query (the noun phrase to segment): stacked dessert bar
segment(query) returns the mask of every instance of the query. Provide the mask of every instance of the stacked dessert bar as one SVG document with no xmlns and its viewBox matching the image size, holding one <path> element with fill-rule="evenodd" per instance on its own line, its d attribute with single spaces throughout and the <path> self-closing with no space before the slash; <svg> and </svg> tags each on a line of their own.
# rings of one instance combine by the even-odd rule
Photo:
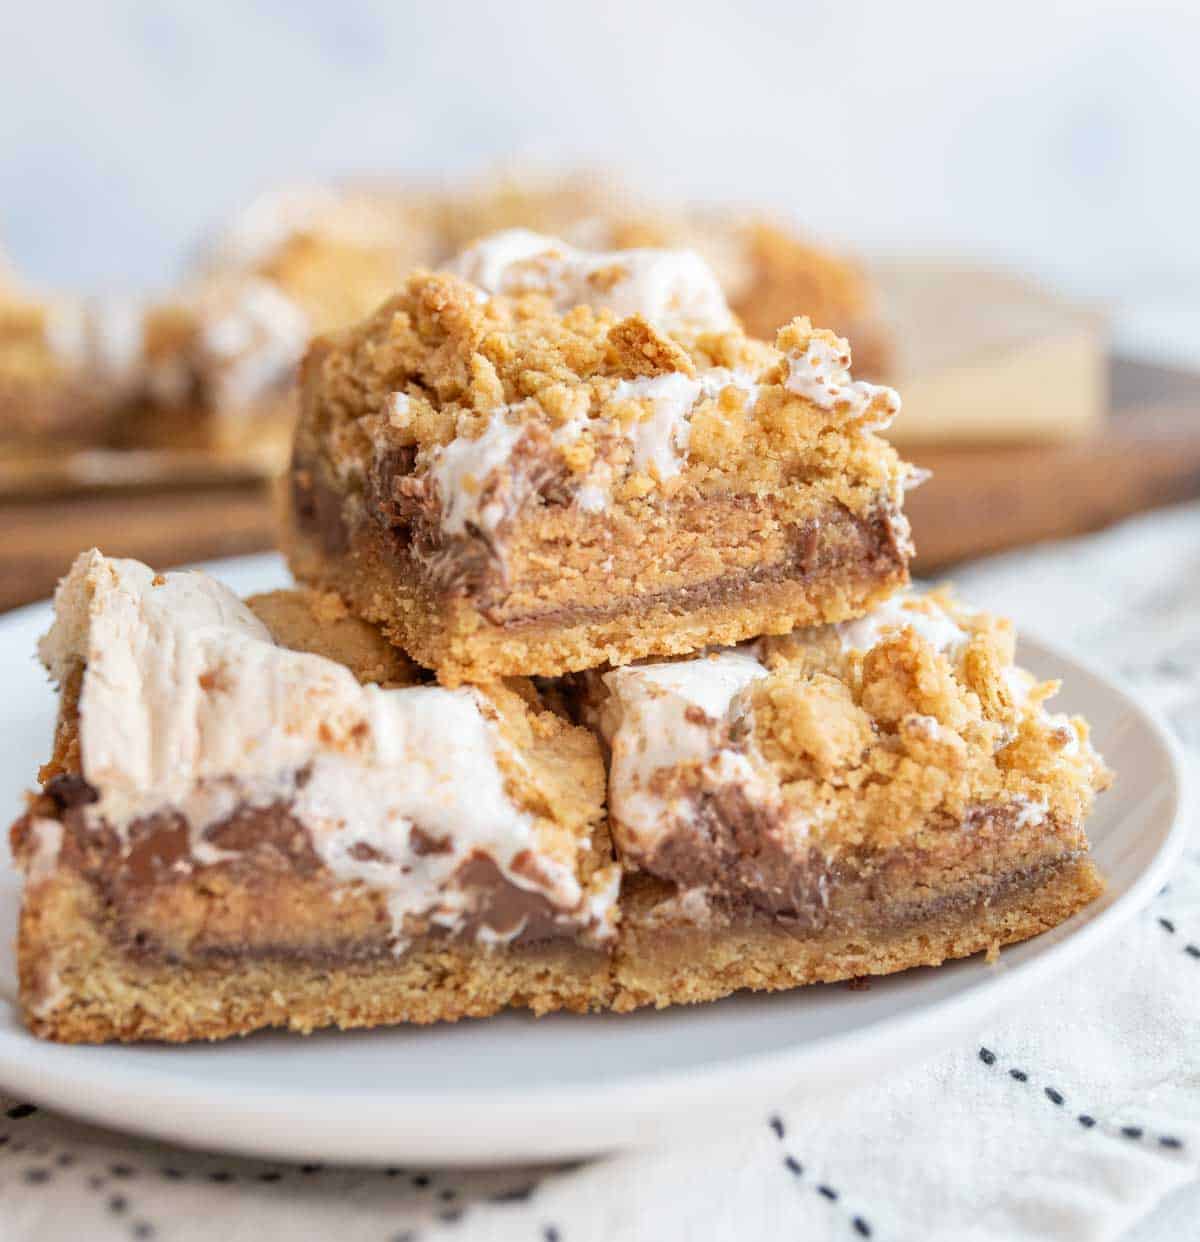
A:
<svg viewBox="0 0 1200 1242">
<path fill-rule="evenodd" d="M 417 272 L 364 323 L 316 342 L 305 359 L 284 542 L 299 588 L 243 601 L 202 573 L 167 573 L 87 552 L 63 581 L 41 655 L 63 695 L 53 755 L 12 839 L 26 878 L 19 951 L 22 1003 L 31 1029 L 59 1041 L 216 1038 L 277 1024 L 300 1030 L 484 1016 L 505 1007 L 623 1011 L 928 966 L 1031 936 L 1066 919 L 1101 892 L 1083 824 L 1108 776 L 1082 722 L 1046 710 L 1054 689 L 1015 666 L 1012 628 L 949 597 L 906 589 L 911 545 L 901 503 L 914 474 L 880 434 L 901 406 L 894 391 L 852 379 L 848 344 L 798 318 L 768 344 L 745 336 L 707 266 L 689 251 L 586 252 L 519 230 L 470 246 L 444 272 Z"/>
</svg>

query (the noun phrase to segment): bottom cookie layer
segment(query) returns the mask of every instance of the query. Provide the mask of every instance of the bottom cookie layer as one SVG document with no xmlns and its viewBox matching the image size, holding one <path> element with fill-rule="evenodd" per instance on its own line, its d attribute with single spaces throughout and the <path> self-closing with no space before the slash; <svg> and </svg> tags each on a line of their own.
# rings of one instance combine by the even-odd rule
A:
<svg viewBox="0 0 1200 1242">
<path fill-rule="evenodd" d="M 405 1023 L 424 1024 L 490 1015 L 508 1007 L 528 1008 L 539 1014 L 561 1009 L 583 1012 L 606 1003 L 611 990 L 609 955 L 568 942 L 486 946 L 431 939 L 415 944 L 402 954 L 341 961 L 297 956 L 244 957 L 220 954 L 197 960 L 177 961 L 129 952 L 105 928 L 102 906 L 88 882 L 64 872 L 44 881 L 21 914 L 19 970 L 26 1026 L 40 1037 L 71 1043 L 214 1040 L 275 1026 L 305 1033 L 324 1027 L 353 1028 Z"/>
<path fill-rule="evenodd" d="M 64 871 L 41 882 L 23 911 L 19 957 L 25 1022 L 36 1035 L 64 1042 L 219 1039 L 273 1026 L 306 1033 L 327 1026 L 347 1028 L 488 1016 L 506 1007 L 528 1008 L 539 1014 L 557 1010 L 631 1009 L 708 1001 L 742 990 L 780 990 L 937 964 L 1033 937 L 1070 917 L 1103 892 L 1103 881 L 1090 861 L 1073 860 L 995 895 L 920 920 L 859 934 L 841 929 L 803 933 L 764 916 L 724 926 L 704 927 L 664 922 L 658 886 L 632 881 L 622 899 L 624 920 L 617 949 L 612 956 L 567 942 L 489 947 L 427 940 L 397 957 L 381 956 L 352 961 L 222 955 L 184 962 L 139 955 L 119 946 L 106 931 L 102 906 L 88 882 Z"/>
<path fill-rule="evenodd" d="M 657 914 L 653 884 L 623 902 L 623 930 L 614 965 L 613 1009 L 623 1013 L 648 1004 L 656 1007 L 712 1001 L 740 990 L 777 991 L 814 983 L 883 975 L 986 952 L 991 956 L 1004 946 L 1034 937 L 1071 917 L 1104 892 L 1104 881 L 1093 864 L 1084 859 L 1068 861 L 1027 880 L 1010 884 L 1003 893 L 956 905 L 942 913 L 885 928 L 857 931 L 841 926 L 816 933 L 798 932 L 781 921 L 762 916 L 721 928 L 667 926 Z"/>
</svg>

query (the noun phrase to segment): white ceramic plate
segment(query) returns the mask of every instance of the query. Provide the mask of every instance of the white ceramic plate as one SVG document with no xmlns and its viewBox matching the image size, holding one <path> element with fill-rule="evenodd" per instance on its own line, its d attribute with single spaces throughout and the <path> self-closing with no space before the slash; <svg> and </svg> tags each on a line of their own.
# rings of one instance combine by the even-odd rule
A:
<svg viewBox="0 0 1200 1242">
<path fill-rule="evenodd" d="M 0 858 L 0 933 L 8 956 L 0 962 L 0 1085 L 25 1098 L 90 1120 L 191 1145 L 283 1158 L 372 1163 L 403 1162 L 487 1164 L 574 1157 L 662 1140 L 765 1110 L 782 1091 L 818 1091 L 861 1083 L 971 1035 L 1022 991 L 1079 960 L 1139 909 L 1158 888 L 1183 844 L 1183 770 L 1173 739 L 1131 696 L 1093 672 L 1035 642 L 1022 642 L 1021 659 L 1038 674 L 1065 677 L 1061 706 L 1089 717 L 1097 745 L 1120 776 L 1089 825 L 1096 856 L 1111 885 L 1104 899 L 1051 933 L 1004 951 L 998 966 L 976 959 L 873 981 L 867 991 L 829 984 L 776 995 L 739 996 L 709 1006 L 621 1016 L 506 1016 L 445 1026 L 297 1036 L 275 1033 L 204 1046 L 65 1047 L 39 1042 L 25 1033 L 18 1019 L 10 952 L 19 889 L 5 853 Z M 55 700 L 32 650 L 49 621 L 49 606 L 37 605 L 0 618 L 0 822 L 14 811 L 49 749 Z M 276 557 L 255 557 L 209 567 L 240 591 L 270 589 L 286 580 Z"/>
</svg>

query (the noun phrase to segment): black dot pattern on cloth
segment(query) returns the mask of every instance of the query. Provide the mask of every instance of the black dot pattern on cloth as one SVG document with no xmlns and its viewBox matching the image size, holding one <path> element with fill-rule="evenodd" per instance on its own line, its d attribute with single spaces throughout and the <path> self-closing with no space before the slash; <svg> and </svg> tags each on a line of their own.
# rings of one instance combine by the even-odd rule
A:
<svg viewBox="0 0 1200 1242">
<path fill-rule="evenodd" d="M 131 1200 L 127 1194 L 110 1191 L 110 1183 L 114 1180 L 122 1183 L 137 1175 L 134 1166 L 123 1163 L 108 1164 L 102 1171 L 87 1172 L 78 1182 L 102 1197 L 96 1206 L 118 1221 L 128 1221 L 128 1234 L 134 1239 L 149 1240 L 156 1238 L 156 1229 L 149 1221 L 133 1215 Z M 42 1164 L 27 1166 L 20 1171 L 21 1182 L 28 1187 L 54 1186 L 56 1173 L 60 1178 L 75 1175 L 82 1161 L 78 1152 L 63 1150 L 53 1154 L 51 1143 L 27 1142 L 4 1132 L 0 1137 L 0 1148 L 9 1156 L 27 1152 L 54 1158 L 51 1165 Z M 21 1124 L 42 1116 L 38 1108 L 26 1102 L 12 1104 L 4 1108 L 4 1116 L 10 1122 Z"/>
<path fill-rule="evenodd" d="M 1075 1115 L 1077 1123 L 1085 1130 L 1094 1130 L 1136 1142 L 1148 1138 L 1144 1128 L 1133 1125 L 1119 1125 L 1101 1121 L 1089 1112 L 1081 1112 Z M 1042 1096 L 1056 1107 L 1065 1109 L 1067 1105 L 1066 1095 L 1055 1085 L 1045 1085 L 1042 1089 Z M 1175 1135 L 1154 1135 L 1153 1140 L 1160 1148 L 1179 1151 L 1184 1149 L 1184 1142 Z M 994 1068 L 1000 1063 L 996 1053 L 988 1047 L 979 1047 L 978 1058 L 985 1067 Z M 1023 1085 L 1029 1082 L 1029 1073 L 1018 1067 L 1011 1067 L 1008 1071 L 1008 1077 Z"/>
<path fill-rule="evenodd" d="M 783 1166 L 795 1181 L 803 1186 L 811 1185 L 813 1191 L 827 1202 L 840 1204 L 843 1196 L 838 1189 L 826 1182 L 810 1183 L 805 1179 L 805 1166 L 793 1153 L 785 1152 L 783 1159 Z M 872 1238 L 874 1234 L 873 1228 L 865 1216 L 853 1214 L 848 1217 L 848 1222 L 855 1235 L 864 1238 Z M 780 1115 L 774 1114 L 768 1118 L 767 1124 L 774 1135 L 782 1144 L 786 1139 L 787 1129 L 784 1121 Z"/>
<path fill-rule="evenodd" d="M 1176 923 L 1171 919 L 1164 917 L 1157 917 L 1157 924 L 1164 932 L 1171 936 L 1175 936 L 1178 931 Z M 1200 945 L 1193 940 L 1189 940 L 1182 945 L 1182 951 L 1189 957 L 1195 960 L 1200 960 Z M 1160 896 L 1168 890 L 1165 888 L 1160 892 Z"/>
<path fill-rule="evenodd" d="M 160 1206 L 165 1188 L 177 1186 L 205 1187 L 215 1194 L 227 1187 L 247 1195 L 291 1197 L 297 1188 L 319 1186 L 335 1202 L 350 1188 L 375 1194 L 380 1207 L 409 1218 L 380 1228 L 379 1242 L 424 1242 L 445 1236 L 479 1204 L 524 1205 L 534 1200 L 542 1171 L 514 1169 L 472 1174 L 469 1183 L 455 1183 L 453 1173 L 406 1169 L 395 1165 L 375 1170 L 332 1168 L 314 1161 L 293 1164 L 166 1149 L 152 1141 L 110 1134 L 103 1150 L 90 1145 L 87 1133 L 69 1147 L 52 1137 L 63 1122 L 29 1103 L 0 1099 L 0 1183 L 15 1181 L 36 1194 L 44 1185 L 53 1194 L 60 1184 L 85 1191 L 85 1199 L 94 1203 L 96 1221 L 106 1220 L 106 1238 L 116 1233 L 139 1242 L 171 1237 L 170 1220 L 155 1220 L 145 1201 L 152 1195 Z M 529 1222 L 530 1242 L 570 1242 L 560 1223 L 535 1218 Z M 545 1169 L 558 1174 L 580 1166 L 578 1161 Z M 89 1234 L 86 1219 L 80 1221 L 80 1237 Z"/>
<path fill-rule="evenodd" d="M 536 1189 L 536 1183 L 530 1183 L 529 1185 L 518 1187 L 489 1196 L 488 1201 L 494 1203 L 512 1203 L 529 1201 Z"/>
</svg>

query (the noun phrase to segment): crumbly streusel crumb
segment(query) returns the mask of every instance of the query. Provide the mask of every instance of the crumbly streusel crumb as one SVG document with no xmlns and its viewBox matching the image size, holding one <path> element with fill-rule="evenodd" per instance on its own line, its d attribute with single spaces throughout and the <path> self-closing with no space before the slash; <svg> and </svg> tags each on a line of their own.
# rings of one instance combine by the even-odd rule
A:
<svg viewBox="0 0 1200 1242">
<path fill-rule="evenodd" d="M 1055 683 L 1040 683 L 1012 662 L 1013 638 L 1010 623 L 961 607 L 945 592 L 897 596 L 860 620 L 764 639 L 747 647 L 685 661 L 620 670 L 603 678 L 613 698 L 605 699 L 593 677 L 588 699 L 614 746 L 612 805 L 619 828 L 627 819 L 641 838 L 655 842 L 686 798 L 680 791 L 696 785 L 710 798 L 731 797 L 735 788 L 763 815 L 797 827 L 802 849 L 816 844 L 832 854 L 850 848 L 888 849 L 933 838 L 944 827 L 968 822 L 982 808 L 1005 808 L 1019 820 L 1079 826 L 1111 776 L 1090 746 L 1085 722 L 1046 711 Z M 682 742 L 676 752 L 669 724 L 679 716 Z"/>
<path fill-rule="evenodd" d="M 777 349 L 732 330 L 685 335 L 669 334 L 637 315 L 618 321 L 608 312 L 581 306 L 559 315 L 547 297 L 533 291 L 516 298 L 482 296 L 475 287 L 447 274 L 420 273 L 363 325 L 317 345 L 308 364 L 308 401 L 316 410 L 338 474 L 362 474 L 373 455 L 416 447 L 415 471 L 436 464 L 439 449 L 453 440 L 486 444 L 509 428 L 544 428 L 554 438 L 543 448 L 577 473 L 603 459 L 616 499 L 632 499 L 660 489 L 671 494 L 683 487 L 775 487 L 793 478 L 802 457 L 807 477 L 854 478 L 867 491 L 898 493 L 904 469 L 888 446 L 853 432 L 860 413 L 837 401 L 818 403 L 788 388 L 787 353 L 817 337 L 844 356 L 848 347 L 830 334 L 815 334 L 805 319 L 781 333 Z"/>
<path fill-rule="evenodd" d="M 1058 686 L 1037 681 L 1013 663 L 1014 635 L 1009 621 L 964 608 L 943 591 L 889 603 L 884 622 L 872 625 L 872 617 L 830 629 L 811 642 L 806 634 L 763 640 L 763 660 L 770 674 L 753 688 L 754 740 L 779 774 L 789 802 L 817 807 L 828 801 L 828 786 L 858 792 L 840 798 L 840 814 L 865 829 L 869 820 L 874 838 L 898 839 L 919 831 L 931 814 L 965 817 L 972 806 L 1016 801 L 1038 807 L 1068 823 L 1083 819 L 1096 792 L 1112 779 L 1088 744 L 1086 722 L 1047 712 L 1045 702 Z"/>
</svg>

